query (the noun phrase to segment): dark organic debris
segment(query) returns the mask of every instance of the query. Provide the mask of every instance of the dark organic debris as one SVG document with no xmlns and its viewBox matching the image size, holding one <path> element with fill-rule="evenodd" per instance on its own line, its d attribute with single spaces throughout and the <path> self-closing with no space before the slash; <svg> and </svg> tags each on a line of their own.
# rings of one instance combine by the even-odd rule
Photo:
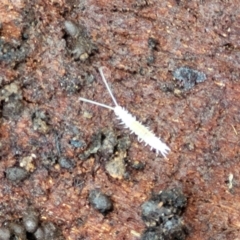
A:
<svg viewBox="0 0 240 240">
<path fill-rule="evenodd" d="M 96 189 L 91 191 L 90 190 L 89 197 L 89 201 L 92 206 L 97 210 L 103 214 L 105 214 L 112 210 L 113 208 L 112 200 L 106 195 L 100 192 L 102 191 Z"/>
<path fill-rule="evenodd" d="M 108 158 L 113 155 L 116 151 L 122 152 L 126 152 L 130 145 L 130 141 L 128 137 L 117 138 L 117 137 L 115 133 L 112 129 L 105 129 L 100 132 L 96 133 L 92 138 L 90 146 L 81 154 L 80 153 L 79 158 L 82 160 L 86 160 L 89 156 L 98 152 L 102 153 L 101 154 L 104 158 Z"/>
<path fill-rule="evenodd" d="M 91 154 L 98 153 L 96 152 L 100 149 L 101 145 L 101 141 L 102 135 L 100 132 L 92 136 L 91 144 L 90 145 L 87 149 L 87 150 L 84 151 L 84 153 L 80 154 L 79 157 L 81 160 L 86 160 Z"/>
<path fill-rule="evenodd" d="M 182 220 L 181 216 L 187 204 L 187 200 L 180 190 L 176 189 L 170 190 L 165 190 L 155 195 L 141 206 L 142 210 L 142 218 L 145 223 L 147 227 L 146 231 L 142 234 L 141 240 L 153 239 L 160 240 L 170 240 L 175 239 L 184 240 L 187 235 L 186 227 L 183 220 Z"/>
<path fill-rule="evenodd" d="M 74 23 L 71 21 L 66 21 L 64 22 L 65 30 L 67 33 L 67 34 L 72 38 L 68 39 L 68 45 L 69 45 L 71 49 L 71 53 L 74 55 L 74 59 L 79 59 L 82 61 L 84 61 L 89 58 L 89 56 L 94 52 L 92 51 L 97 50 L 97 47 L 92 43 L 90 38 L 89 38 L 86 30 L 84 26 L 79 25 L 79 26 Z"/>
<path fill-rule="evenodd" d="M 6 178 L 12 181 L 17 182 L 21 181 L 27 178 L 28 174 L 28 173 L 24 168 L 18 167 L 10 167 L 6 169 Z"/>
<path fill-rule="evenodd" d="M 91 154 L 94 154 L 98 152 L 102 158 L 106 160 L 105 167 L 106 172 L 112 177 L 118 179 L 128 178 L 127 177 L 127 170 L 126 166 L 127 166 L 126 162 L 127 150 L 128 149 L 130 145 L 130 141 L 128 137 L 117 138 L 116 134 L 115 133 L 112 129 L 106 129 L 98 133 L 93 136 L 92 141 L 90 145 L 83 153 L 79 155 L 80 160 L 84 160 L 88 159 Z"/>
<path fill-rule="evenodd" d="M 193 69 L 186 67 L 181 67 L 177 69 L 176 69 L 173 74 L 175 79 L 179 80 L 181 83 L 180 82 L 181 87 L 182 87 L 186 90 L 188 90 L 192 88 L 198 83 L 204 82 L 206 79 L 206 75 L 203 73 Z"/>
</svg>

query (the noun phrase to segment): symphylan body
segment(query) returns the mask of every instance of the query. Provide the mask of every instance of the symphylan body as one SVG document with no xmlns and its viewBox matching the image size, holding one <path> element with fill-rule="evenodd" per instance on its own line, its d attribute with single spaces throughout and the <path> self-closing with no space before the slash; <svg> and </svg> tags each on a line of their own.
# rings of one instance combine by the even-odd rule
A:
<svg viewBox="0 0 240 240">
<path fill-rule="evenodd" d="M 102 68 L 98 68 L 101 75 L 103 81 L 115 105 L 115 107 L 113 107 L 100 103 L 90 100 L 83 98 L 79 98 L 79 100 L 94 104 L 103 107 L 113 110 L 117 117 L 126 127 L 130 129 L 131 133 L 135 133 L 138 137 L 138 140 L 141 141 L 145 142 L 145 145 L 150 145 L 151 149 L 155 149 L 155 150 L 158 155 L 159 151 L 165 158 L 166 156 L 170 150 L 170 148 L 164 143 L 152 132 L 146 127 L 143 124 L 136 120 L 136 117 L 131 115 L 127 110 L 120 106 L 118 104 L 115 98 L 112 93 L 103 73 Z"/>
</svg>

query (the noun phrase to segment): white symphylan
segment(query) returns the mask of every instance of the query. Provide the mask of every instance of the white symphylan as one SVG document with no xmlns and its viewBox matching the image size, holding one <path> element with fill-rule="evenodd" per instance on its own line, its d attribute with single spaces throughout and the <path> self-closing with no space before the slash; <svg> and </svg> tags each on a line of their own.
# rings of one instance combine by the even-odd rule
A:
<svg viewBox="0 0 240 240">
<path fill-rule="evenodd" d="M 146 127 L 143 124 L 136 120 L 136 117 L 132 116 L 127 110 L 120 106 L 118 104 L 115 98 L 112 93 L 103 73 L 102 68 L 98 68 L 101 75 L 103 81 L 115 105 L 115 107 L 113 107 L 100 103 L 90 100 L 83 98 L 79 98 L 79 100 L 83 101 L 103 107 L 113 110 L 118 118 L 119 119 L 120 119 L 125 126 L 130 129 L 131 133 L 135 133 L 138 137 L 138 139 L 141 143 L 141 141 L 145 142 L 145 145 L 150 145 L 151 149 L 155 149 L 155 150 L 158 155 L 159 151 L 165 158 L 166 156 L 170 150 L 170 148 L 157 137 Z"/>
</svg>

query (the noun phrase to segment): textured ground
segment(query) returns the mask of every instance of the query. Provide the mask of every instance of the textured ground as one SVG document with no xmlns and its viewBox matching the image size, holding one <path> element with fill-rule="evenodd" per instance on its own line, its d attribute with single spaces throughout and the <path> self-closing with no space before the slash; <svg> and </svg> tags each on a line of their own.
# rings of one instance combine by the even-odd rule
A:
<svg viewBox="0 0 240 240">
<path fill-rule="evenodd" d="M 123 2 L 114 0 L 30 1 L 14 1 L 0 0 L 0 196 L 0 225 L 10 221 L 21 221 L 25 211 L 30 207 L 38 211 L 40 221 L 54 223 L 66 239 L 108 239 L 125 240 L 139 239 L 146 226 L 141 218 L 141 205 L 155 192 L 174 187 L 181 189 L 188 200 L 183 218 L 189 232 L 188 239 L 239 239 L 240 231 L 240 178 L 240 149 L 240 13 L 238 0 L 159 1 L 129 0 Z M 98 70 L 99 66 L 104 66 L 103 70 L 120 105 L 125 107 L 142 122 L 156 133 L 172 149 L 167 159 L 158 156 L 120 125 L 112 111 L 77 101 L 80 96 L 111 105 L 113 104 L 101 80 Z M 113 210 L 106 215 L 99 213 L 89 202 L 89 191 L 99 189 L 113 200 Z M 190 76 L 185 84 L 174 78 L 174 72 L 181 67 L 187 67 L 206 74 L 206 81 L 195 83 L 195 78 Z M 24 171 L 20 177 L 11 177 L 12 166 Z M 74 27 L 66 30 L 66 21 L 74 22 Z M 118 167 L 118 172 L 111 170 L 111 166 Z"/>
</svg>

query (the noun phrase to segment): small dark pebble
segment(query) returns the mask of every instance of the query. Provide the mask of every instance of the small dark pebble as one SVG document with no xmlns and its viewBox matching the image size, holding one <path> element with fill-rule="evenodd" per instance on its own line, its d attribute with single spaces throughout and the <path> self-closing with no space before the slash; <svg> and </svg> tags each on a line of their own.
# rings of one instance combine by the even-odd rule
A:
<svg viewBox="0 0 240 240">
<path fill-rule="evenodd" d="M 103 214 L 105 214 L 112 210 L 113 208 L 112 200 L 106 195 L 102 193 L 98 190 L 91 190 L 89 194 L 89 201 L 92 206 L 97 210 Z"/>
<path fill-rule="evenodd" d="M 9 167 L 8 169 L 7 167 L 6 174 L 6 178 L 12 181 L 14 181 L 18 182 L 27 178 L 28 174 L 28 173 L 24 168 L 18 167 Z"/>
<path fill-rule="evenodd" d="M 180 81 L 181 82 L 180 86 L 184 88 L 186 90 L 188 90 L 192 88 L 198 83 L 204 82 L 206 79 L 206 75 L 203 73 L 193 69 L 186 67 L 181 67 L 177 69 L 176 69 L 173 74 L 174 78 Z"/>
<path fill-rule="evenodd" d="M 32 233 L 33 233 L 37 230 L 39 222 L 38 215 L 39 214 L 35 211 L 33 210 L 29 210 L 25 212 L 23 216 L 23 224 L 27 232 Z"/>
<path fill-rule="evenodd" d="M 58 161 L 59 165 L 63 168 L 68 169 L 72 169 L 74 168 L 76 164 L 75 164 L 74 160 L 63 157 L 60 157 Z"/>
<path fill-rule="evenodd" d="M 117 137 L 113 130 L 106 129 L 101 131 L 100 131 L 92 136 L 92 138 L 91 142 L 89 146 L 83 153 L 79 155 L 79 159 L 84 160 L 88 159 L 90 155 L 100 152 L 103 157 L 107 158 L 112 155 L 117 151 L 122 152 L 126 151 L 129 147 L 131 143 L 129 137 L 127 137 L 117 138 Z"/>
</svg>

